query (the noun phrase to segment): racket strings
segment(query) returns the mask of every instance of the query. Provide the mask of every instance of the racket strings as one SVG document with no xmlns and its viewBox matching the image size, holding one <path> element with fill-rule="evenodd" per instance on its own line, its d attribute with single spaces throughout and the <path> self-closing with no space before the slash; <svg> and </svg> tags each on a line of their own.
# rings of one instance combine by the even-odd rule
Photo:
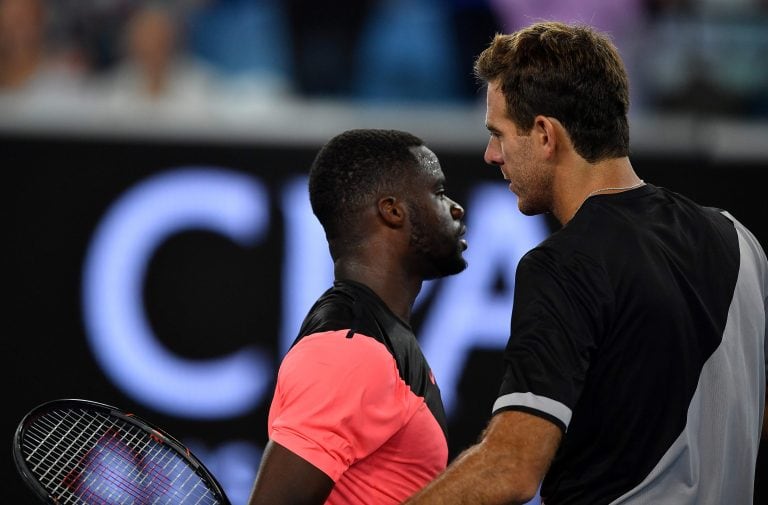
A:
<svg viewBox="0 0 768 505">
<path fill-rule="evenodd" d="M 33 467 L 33 471 L 47 465 L 48 469 L 39 475 L 40 482 L 48 488 L 61 491 L 56 484 L 63 473 L 60 484 L 77 496 L 94 494 L 99 491 L 98 487 L 81 489 L 82 485 L 88 483 L 88 476 L 102 476 L 101 486 L 116 481 L 119 488 L 122 484 L 116 477 L 117 473 L 126 468 L 132 468 L 130 460 L 125 460 L 125 451 L 114 453 L 115 444 L 109 442 L 110 438 L 114 439 L 114 434 L 109 437 L 110 424 L 101 423 L 94 426 L 93 421 L 99 418 L 92 416 L 84 416 L 81 421 L 89 421 L 88 425 L 67 424 L 67 418 L 59 419 L 55 426 L 43 420 L 39 422 L 37 428 L 52 430 L 46 433 L 46 441 L 55 440 L 54 428 L 63 429 L 61 441 L 51 446 L 47 444 L 38 446 L 50 452 L 38 451 L 29 454 L 28 461 L 34 462 L 38 452 L 46 456 Z M 132 444 L 139 448 L 132 439 L 136 438 L 135 433 L 125 439 L 126 444 Z M 112 456 L 111 466 L 103 458 L 99 459 L 104 454 Z M 107 468 L 112 469 L 111 473 L 105 472 Z M 124 458 L 121 466 L 119 457 Z M 84 474 L 84 469 L 88 470 L 88 475 Z M 27 435 L 32 440 L 34 435 Z M 92 453 L 94 447 L 99 448 Z M 52 462 L 47 461 L 55 457 Z"/>
<path fill-rule="evenodd" d="M 153 496 L 145 491 L 152 485 L 156 486 L 153 494 L 167 494 L 170 489 L 169 482 L 162 472 L 169 471 L 168 463 L 175 462 L 171 470 L 180 464 L 180 458 L 176 457 L 174 452 L 159 444 L 150 445 L 151 438 L 142 431 L 135 428 L 127 430 L 130 436 L 120 439 L 116 438 L 119 432 L 110 427 L 98 440 L 100 447 L 99 454 L 88 460 L 90 476 L 102 480 L 94 487 L 88 478 L 77 480 L 72 475 L 80 477 L 82 464 L 77 465 L 64 479 L 63 484 L 76 495 L 86 497 L 92 502 L 97 502 L 105 494 L 101 488 L 106 487 L 109 491 L 106 497 L 109 503 L 118 502 L 113 495 L 116 491 L 109 486 L 116 486 L 119 491 L 135 499 L 140 503 L 157 503 Z M 191 501 L 179 497 L 179 491 L 184 492 L 184 487 L 174 490 L 174 503 L 186 503 Z M 150 447 L 149 459 L 153 462 L 149 464 L 139 456 L 147 446 Z M 195 496 L 196 489 L 192 488 L 183 497 L 188 498 Z M 187 472 L 186 481 L 195 476 L 191 471 Z M 106 426 L 114 426 L 114 423 L 107 423 Z M 131 499 L 126 503 L 135 503 Z M 126 477 L 135 481 L 131 483 Z M 134 452 L 129 449 L 132 445 Z M 184 475 L 177 472 L 177 476 Z M 161 481 L 157 481 L 158 475 Z"/>
<path fill-rule="evenodd" d="M 65 505 L 110 505 L 181 504 L 212 505 L 220 502 L 218 496 L 190 464 L 156 435 L 152 435 L 124 420 L 97 412 L 80 409 L 67 409 L 48 413 L 33 420 L 26 428 L 22 444 L 24 459 L 43 487 Z"/>
</svg>

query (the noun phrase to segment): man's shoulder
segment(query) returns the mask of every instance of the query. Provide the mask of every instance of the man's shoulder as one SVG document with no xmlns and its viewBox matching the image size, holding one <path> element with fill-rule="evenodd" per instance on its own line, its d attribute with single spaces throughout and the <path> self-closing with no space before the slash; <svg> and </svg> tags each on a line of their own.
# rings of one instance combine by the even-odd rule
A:
<svg viewBox="0 0 768 505">
<path fill-rule="evenodd" d="M 359 316 L 354 306 L 360 303 L 358 294 L 356 292 L 356 286 L 346 283 L 335 282 L 333 286 L 324 292 L 316 301 L 306 315 L 298 334 L 297 341 L 307 335 L 320 332 L 352 328 Z"/>
<path fill-rule="evenodd" d="M 311 333 L 305 336 L 296 343 L 288 352 L 283 361 L 284 366 L 289 363 L 291 367 L 306 367 L 335 370 L 342 370 L 354 368 L 375 369 L 380 372 L 382 368 L 394 370 L 394 358 L 384 344 L 375 339 L 363 334 L 357 334 L 349 338 L 347 329 L 341 329 Z"/>
</svg>

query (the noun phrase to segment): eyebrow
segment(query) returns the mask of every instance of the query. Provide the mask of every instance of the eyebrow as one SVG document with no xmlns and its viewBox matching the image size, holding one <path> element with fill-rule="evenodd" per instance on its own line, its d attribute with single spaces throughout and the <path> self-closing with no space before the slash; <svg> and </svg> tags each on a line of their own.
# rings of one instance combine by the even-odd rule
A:
<svg viewBox="0 0 768 505">
<path fill-rule="evenodd" d="M 446 178 L 444 174 L 442 175 L 437 177 L 433 183 L 433 187 L 438 188 L 440 187 L 444 187 L 446 183 Z"/>
</svg>

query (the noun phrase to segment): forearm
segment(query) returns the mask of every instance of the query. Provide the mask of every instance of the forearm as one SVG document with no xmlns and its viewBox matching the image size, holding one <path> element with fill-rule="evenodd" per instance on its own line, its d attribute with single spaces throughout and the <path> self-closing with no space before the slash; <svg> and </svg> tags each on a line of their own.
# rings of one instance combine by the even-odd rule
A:
<svg viewBox="0 0 768 505">
<path fill-rule="evenodd" d="M 483 441 L 462 453 L 438 478 L 405 503 L 409 505 L 432 504 L 442 505 L 453 504 L 491 505 L 496 504 L 524 504 L 532 499 L 558 447 L 563 432 L 552 423 L 541 418 L 521 412 L 504 412 L 493 418 L 484 437 Z"/>
<path fill-rule="evenodd" d="M 507 459 L 481 443 L 467 450 L 458 457 L 445 472 L 424 489 L 405 502 L 408 505 L 419 505 L 423 504 L 438 505 L 454 504 L 460 505 L 525 504 L 535 496 L 538 483 L 533 484 L 537 479 L 526 475 L 526 469 L 512 467 Z"/>
</svg>

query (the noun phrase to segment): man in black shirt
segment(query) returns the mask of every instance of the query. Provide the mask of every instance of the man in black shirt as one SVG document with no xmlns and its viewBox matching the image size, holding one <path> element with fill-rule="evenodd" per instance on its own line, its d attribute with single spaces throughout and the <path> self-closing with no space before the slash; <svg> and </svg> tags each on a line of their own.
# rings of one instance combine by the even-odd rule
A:
<svg viewBox="0 0 768 505">
<path fill-rule="evenodd" d="M 498 35 L 475 63 L 476 74 L 488 84 L 486 126 L 491 134 L 484 160 L 500 169 L 524 214 L 551 213 L 563 227 L 523 257 L 517 268 L 511 334 L 505 353 L 506 370 L 491 421 L 480 443 L 461 454 L 448 470 L 408 504 L 466 504 L 525 503 L 534 497 L 540 485 L 545 504 L 752 504 L 753 482 L 765 402 L 766 368 L 766 305 L 768 298 L 768 265 L 764 251 L 753 235 L 725 211 L 700 206 L 679 194 L 641 181 L 629 161 L 628 82 L 619 54 L 607 38 L 589 28 L 544 21 L 509 35 Z"/>
</svg>

